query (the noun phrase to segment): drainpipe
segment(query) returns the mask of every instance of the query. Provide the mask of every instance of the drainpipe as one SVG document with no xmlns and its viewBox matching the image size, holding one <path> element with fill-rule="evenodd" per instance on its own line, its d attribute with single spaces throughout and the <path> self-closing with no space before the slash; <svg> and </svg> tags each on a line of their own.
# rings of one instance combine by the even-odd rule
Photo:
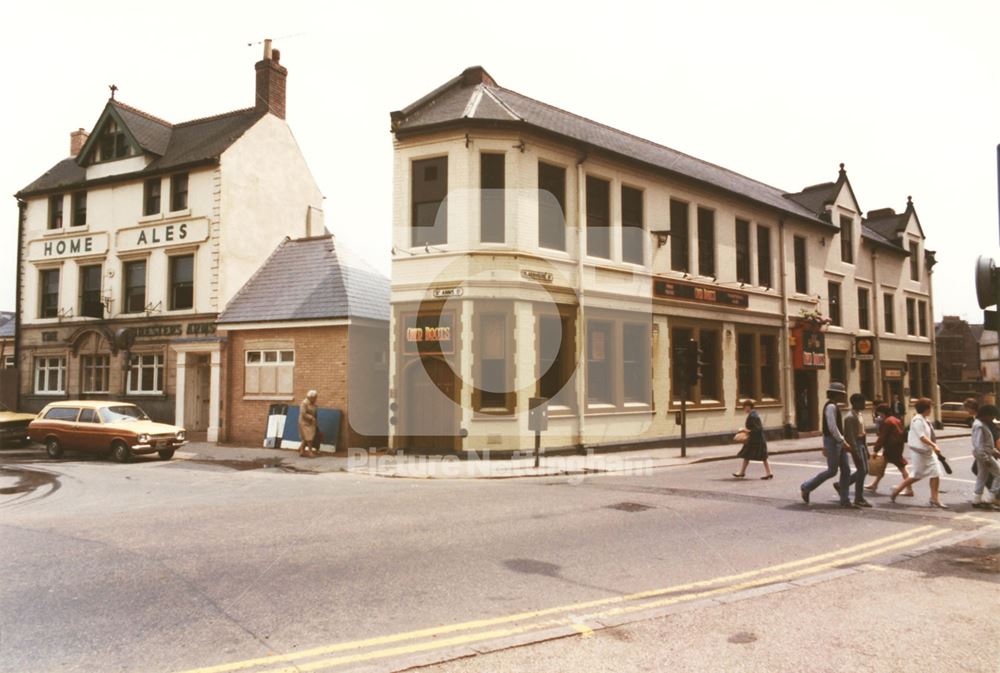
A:
<svg viewBox="0 0 1000 673">
<path fill-rule="evenodd" d="M 23 199 L 17 198 L 18 214 L 17 266 L 16 277 L 15 324 L 14 351 L 15 364 L 16 407 L 19 411 L 22 407 L 21 402 L 21 364 L 20 360 L 21 352 L 20 346 L 22 337 L 21 323 L 23 299 L 22 295 L 23 277 L 23 253 L 24 231 L 27 203 Z"/>
<path fill-rule="evenodd" d="M 583 165 L 587 158 L 585 153 L 577 162 L 577 211 L 576 215 L 577 231 L 577 295 L 578 299 L 577 342 L 576 388 L 577 406 L 577 448 L 582 452 L 584 448 L 585 428 L 586 389 L 585 371 L 586 363 L 586 331 L 585 308 L 584 273 L 586 201 L 585 187 L 586 183 L 586 173 Z"/>
<path fill-rule="evenodd" d="M 872 304 L 869 308 L 871 314 L 872 330 L 876 343 L 873 370 L 873 376 L 877 385 L 882 384 L 881 347 L 881 339 L 882 333 L 880 325 L 880 319 L 882 303 L 880 299 L 880 288 L 878 280 L 878 252 L 874 247 L 871 254 L 872 272 L 872 295 L 870 299 Z M 876 397 L 880 397 L 883 391 L 875 390 Z M 891 403 L 891 400 L 883 400 L 887 403 Z"/>
<path fill-rule="evenodd" d="M 936 348 L 936 333 L 934 317 L 933 290 L 933 276 L 932 265 L 926 263 L 927 270 L 928 296 L 928 314 L 925 318 L 930 322 L 927 326 L 930 339 L 931 350 L 930 354 L 931 370 L 931 385 L 932 401 L 935 413 L 935 418 L 940 419 L 940 394 L 938 386 L 938 378 Z"/>
<path fill-rule="evenodd" d="M 782 375 L 784 392 L 783 399 L 783 429 L 786 436 L 791 436 L 792 427 L 792 406 L 795 398 L 793 374 L 789 349 L 790 337 L 790 324 L 787 275 L 786 246 L 786 231 L 784 218 L 779 218 L 779 260 L 780 288 L 782 311 L 782 325 L 780 342 L 782 346 Z"/>
</svg>

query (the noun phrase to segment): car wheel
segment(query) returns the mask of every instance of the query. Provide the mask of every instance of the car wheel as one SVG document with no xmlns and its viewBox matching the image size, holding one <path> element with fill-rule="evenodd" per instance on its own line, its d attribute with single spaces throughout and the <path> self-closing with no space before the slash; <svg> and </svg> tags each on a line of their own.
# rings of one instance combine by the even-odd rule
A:
<svg viewBox="0 0 1000 673">
<path fill-rule="evenodd" d="M 53 437 L 47 439 L 45 444 L 46 448 L 46 452 L 49 457 L 55 459 L 61 457 L 63 454 L 63 449 L 57 439 Z"/>
<path fill-rule="evenodd" d="M 120 441 L 116 441 L 112 446 L 111 455 L 116 462 L 123 463 L 127 463 L 132 459 L 133 455 L 128 445 L 124 442 Z"/>
<path fill-rule="evenodd" d="M 161 460 L 170 460 L 173 456 L 175 452 L 175 449 L 164 450 L 158 451 L 158 455 Z"/>
</svg>

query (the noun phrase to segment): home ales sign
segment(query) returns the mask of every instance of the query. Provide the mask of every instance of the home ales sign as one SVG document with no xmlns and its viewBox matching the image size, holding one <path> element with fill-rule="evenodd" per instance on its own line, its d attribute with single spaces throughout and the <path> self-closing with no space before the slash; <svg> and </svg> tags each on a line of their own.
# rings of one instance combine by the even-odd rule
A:
<svg viewBox="0 0 1000 673">
<path fill-rule="evenodd" d="M 208 236 L 208 222 L 204 219 L 167 224 L 158 224 L 120 230 L 117 234 L 117 249 L 121 251 L 131 251 L 164 246 L 196 243 L 206 240 Z"/>
</svg>

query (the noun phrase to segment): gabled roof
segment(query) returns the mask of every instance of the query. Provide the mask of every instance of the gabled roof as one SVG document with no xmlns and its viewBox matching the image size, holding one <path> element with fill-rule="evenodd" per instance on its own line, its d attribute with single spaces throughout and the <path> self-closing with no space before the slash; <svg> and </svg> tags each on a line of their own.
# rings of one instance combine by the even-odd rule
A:
<svg viewBox="0 0 1000 673">
<path fill-rule="evenodd" d="M 16 322 L 14 312 L 0 311 L 0 338 L 13 338 L 15 335 Z"/>
<path fill-rule="evenodd" d="M 467 69 L 461 74 L 402 110 L 391 113 L 393 131 L 398 138 L 457 125 L 477 124 L 491 126 L 505 126 L 548 133 L 643 164 L 656 170 L 665 171 L 742 197 L 768 207 L 826 227 L 831 226 L 817 217 L 814 211 L 787 197 L 786 192 L 711 163 L 563 110 L 502 87 L 480 66 Z"/>
<path fill-rule="evenodd" d="M 363 318 L 381 321 L 389 321 L 389 280 L 337 242 L 332 235 L 318 237 L 299 239 L 285 239 L 230 302 L 218 319 L 218 323 L 280 322 L 350 318 Z"/>
<path fill-rule="evenodd" d="M 112 116 L 121 123 L 132 140 L 154 159 L 144 169 L 127 175 L 138 176 L 218 160 L 221 154 L 261 118 L 267 112 L 249 108 L 177 124 L 170 123 L 115 100 L 109 100 L 90 137 L 78 157 L 63 159 L 18 193 L 19 198 L 41 193 L 81 187 L 86 181 L 86 169 L 82 164 L 92 150 L 105 119 Z M 122 179 L 123 175 L 115 175 L 101 181 Z"/>
</svg>

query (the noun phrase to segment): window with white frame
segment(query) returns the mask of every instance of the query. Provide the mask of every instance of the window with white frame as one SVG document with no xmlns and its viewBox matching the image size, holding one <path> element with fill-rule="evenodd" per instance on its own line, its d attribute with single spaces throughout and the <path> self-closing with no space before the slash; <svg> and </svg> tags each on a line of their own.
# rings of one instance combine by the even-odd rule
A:
<svg viewBox="0 0 1000 673">
<path fill-rule="evenodd" d="M 245 393 L 249 395 L 291 395 L 293 390 L 295 354 L 293 349 L 271 349 L 249 350 L 245 351 Z"/>
<path fill-rule="evenodd" d="M 154 354 L 132 354 L 127 390 L 128 394 L 162 394 L 164 390 L 164 363 L 165 357 L 162 353 Z"/>
<path fill-rule="evenodd" d="M 34 392 L 41 395 L 52 394 L 64 394 L 66 377 L 66 358 L 59 356 L 44 356 L 35 358 L 35 383 Z"/>
<path fill-rule="evenodd" d="M 80 356 L 81 374 L 81 388 L 83 393 L 108 393 L 110 389 L 109 384 L 110 362 L 110 355 L 106 354 L 93 354 Z"/>
<path fill-rule="evenodd" d="M 16 360 L 14 355 L 4 355 L 3 367 L 9 369 L 16 367 Z"/>
</svg>

